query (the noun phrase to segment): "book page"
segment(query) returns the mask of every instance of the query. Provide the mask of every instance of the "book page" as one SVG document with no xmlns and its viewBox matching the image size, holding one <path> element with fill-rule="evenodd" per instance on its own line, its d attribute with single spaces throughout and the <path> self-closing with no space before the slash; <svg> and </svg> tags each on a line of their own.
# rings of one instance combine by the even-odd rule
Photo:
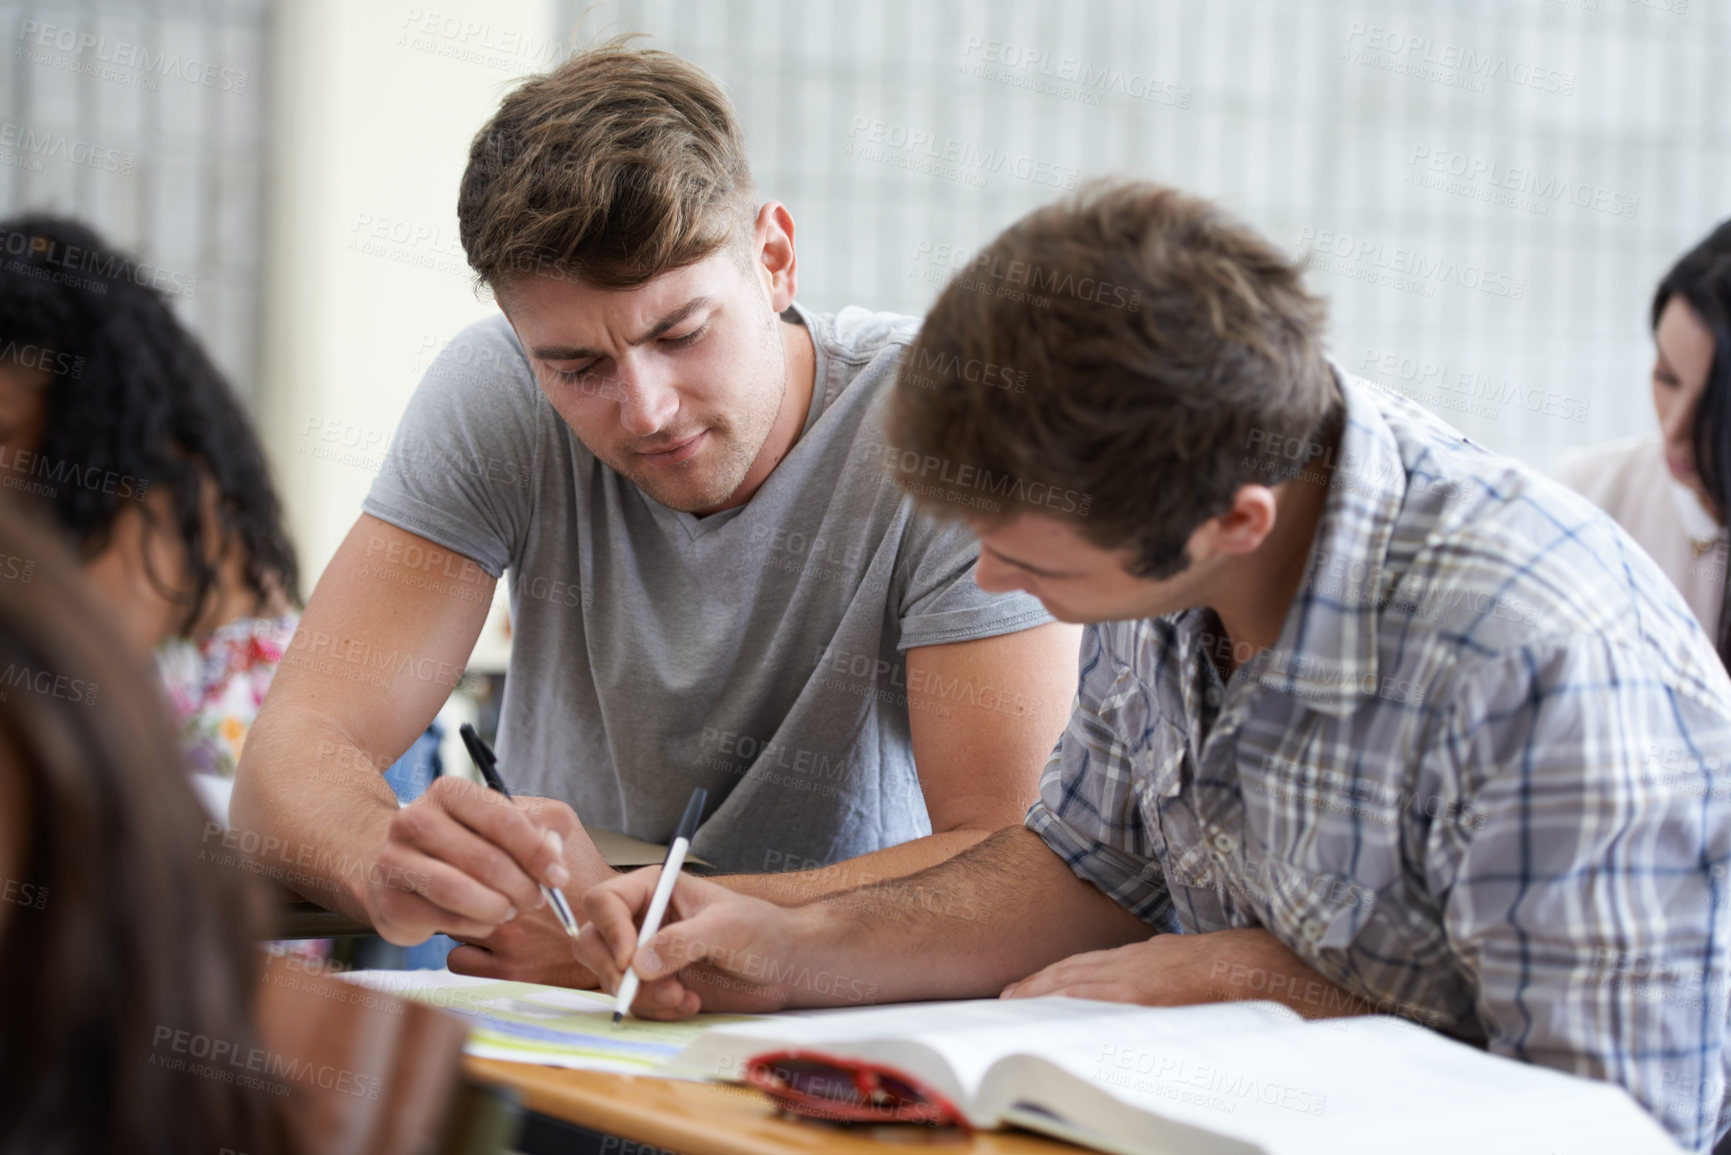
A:
<svg viewBox="0 0 1731 1155">
<path fill-rule="evenodd" d="M 1000 1113 L 1021 1101 L 1031 1102 L 1085 1130 L 1108 1130 L 1122 1144 L 1155 1130 L 1134 1117 L 1099 1108 L 1098 1092 L 1155 1116 L 1225 1136 L 1272 1155 L 1382 1155 L 1387 1151 L 1527 1155 L 1537 1152 L 1606 1153 L 1677 1151 L 1662 1128 L 1618 1087 L 1494 1056 L 1398 1019 L 1370 1016 L 1264 1028 L 1260 1033 L 1144 1034 L 1145 1020 L 1125 1021 L 1094 1037 L 1052 1037 L 1032 1055 L 1007 1061 L 989 1077 L 980 1108 Z"/>
<path fill-rule="evenodd" d="M 1098 1050 L 1098 1040 L 1120 1031 L 1127 1019 L 1143 1023 L 1140 1039 L 1267 1030 L 1270 1023 L 1285 1024 L 1302 1022 L 1289 1009 L 1271 1003 L 1234 1003 L 1175 1008 L 1149 1008 L 1070 998 L 964 1000 L 817 1011 L 768 1017 L 754 1023 L 710 1031 L 676 1060 L 676 1068 L 711 1078 L 742 1079 L 747 1059 L 767 1051 L 797 1048 L 831 1052 L 890 1065 L 928 1084 L 954 1101 L 977 1126 L 993 1126 L 996 1115 L 979 1113 L 974 1101 L 989 1068 L 1000 1059 L 1021 1053 L 1045 1054 L 1053 1046 Z"/>
</svg>

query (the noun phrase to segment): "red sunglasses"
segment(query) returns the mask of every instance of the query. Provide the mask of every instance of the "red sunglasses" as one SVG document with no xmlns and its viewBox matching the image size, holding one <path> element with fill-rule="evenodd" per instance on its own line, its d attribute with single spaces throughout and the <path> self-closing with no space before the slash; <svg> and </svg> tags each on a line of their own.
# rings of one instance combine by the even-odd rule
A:
<svg viewBox="0 0 1731 1155">
<path fill-rule="evenodd" d="M 747 1060 L 745 1082 L 764 1091 L 786 1112 L 835 1122 L 854 1123 L 907 1122 L 972 1130 L 964 1116 L 942 1093 L 889 1067 L 802 1050 L 782 1050 L 759 1055 Z"/>
</svg>

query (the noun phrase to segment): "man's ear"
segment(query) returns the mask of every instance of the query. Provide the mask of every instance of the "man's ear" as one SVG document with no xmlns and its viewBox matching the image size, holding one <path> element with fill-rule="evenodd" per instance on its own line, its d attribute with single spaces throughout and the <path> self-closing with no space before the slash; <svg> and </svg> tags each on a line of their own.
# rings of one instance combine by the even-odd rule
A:
<svg viewBox="0 0 1731 1155">
<path fill-rule="evenodd" d="M 1238 489 L 1228 510 L 1207 522 L 1202 529 L 1209 530 L 1211 553 L 1238 555 L 1254 552 L 1272 532 L 1277 520 L 1277 501 L 1272 489 L 1262 485 L 1248 484 Z"/>
<path fill-rule="evenodd" d="M 784 204 L 772 201 L 762 206 L 755 221 L 751 246 L 751 263 L 753 270 L 761 276 L 774 311 L 779 314 L 787 309 L 794 299 L 797 285 L 797 258 L 794 245 L 794 221 Z"/>
</svg>

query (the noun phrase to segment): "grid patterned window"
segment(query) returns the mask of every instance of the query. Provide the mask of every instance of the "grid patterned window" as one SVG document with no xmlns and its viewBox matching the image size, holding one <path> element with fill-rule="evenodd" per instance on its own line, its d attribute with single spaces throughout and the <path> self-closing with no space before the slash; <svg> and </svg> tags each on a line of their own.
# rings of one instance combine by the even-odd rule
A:
<svg viewBox="0 0 1731 1155">
<path fill-rule="evenodd" d="M 1314 253 L 1310 281 L 1332 301 L 1332 350 L 1347 367 L 1413 395 L 1483 442 L 1548 468 L 1562 449 L 1652 427 L 1646 303 L 1665 266 L 1731 210 L 1731 104 L 1723 98 L 1731 43 L 1731 4 L 1710 0 L 978 0 L 960 2 L 795 0 L 561 0 L 561 27 L 589 37 L 634 30 L 714 71 L 740 106 L 762 195 L 787 202 L 799 229 L 802 301 L 824 310 L 850 303 L 917 313 L 976 248 L 1019 215 L 1094 174 L 1127 173 L 1213 196 L 1295 252 Z"/>
<path fill-rule="evenodd" d="M 6 39 L 0 58 L 0 217 L 43 209 L 84 220 L 117 246 L 134 251 L 243 397 L 255 398 L 264 202 L 263 162 L 266 0 L 0 0 L 0 32 Z"/>
</svg>

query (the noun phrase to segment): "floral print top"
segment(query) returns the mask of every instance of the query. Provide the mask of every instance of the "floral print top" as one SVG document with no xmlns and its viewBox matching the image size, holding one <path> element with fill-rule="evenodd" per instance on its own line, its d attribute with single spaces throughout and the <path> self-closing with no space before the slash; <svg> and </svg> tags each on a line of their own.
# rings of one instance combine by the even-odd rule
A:
<svg viewBox="0 0 1731 1155">
<path fill-rule="evenodd" d="M 190 770 L 233 778 L 244 740 L 298 623 L 298 612 L 273 619 L 241 618 L 220 628 L 201 641 L 174 638 L 158 647 L 156 654 L 158 666 L 181 727 L 181 742 Z"/>
</svg>

